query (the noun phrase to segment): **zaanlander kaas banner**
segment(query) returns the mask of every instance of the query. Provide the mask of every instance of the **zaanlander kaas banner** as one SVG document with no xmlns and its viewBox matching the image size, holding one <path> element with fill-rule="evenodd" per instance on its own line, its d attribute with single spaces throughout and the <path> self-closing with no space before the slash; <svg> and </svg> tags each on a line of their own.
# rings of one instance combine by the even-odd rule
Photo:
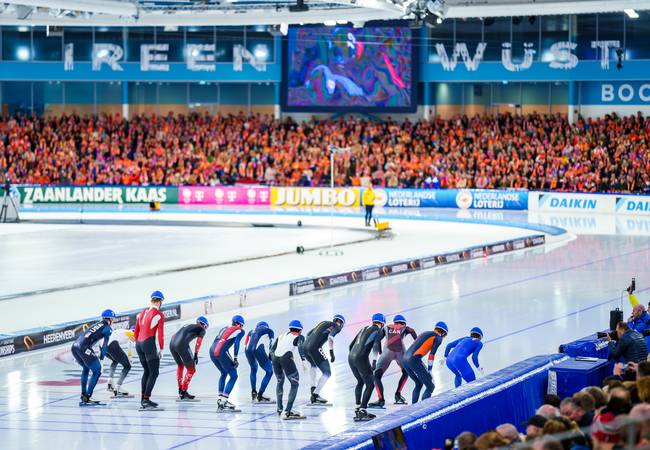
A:
<svg viewBox="0 0 650 450">
<path fill-rule="evenodd" d="M 275 187 L 271 189 L 271 206 L 297 206 L 318 207 L 322 206 L 337 207 L 351 207 L 360 205 L 360 189 L 356 188 L 313 188 L 291 187 Z"/>
<path fill-rule="evenodd" d="M 22 204 L 46 203 L 114 203 L 112 204 L 157 202 L 164 203 L 178 203 L 178 189 L 174 187 L 148 187 L 126 186 L 44 186 L 19 186 L 20 199 Z"/>
</svg>

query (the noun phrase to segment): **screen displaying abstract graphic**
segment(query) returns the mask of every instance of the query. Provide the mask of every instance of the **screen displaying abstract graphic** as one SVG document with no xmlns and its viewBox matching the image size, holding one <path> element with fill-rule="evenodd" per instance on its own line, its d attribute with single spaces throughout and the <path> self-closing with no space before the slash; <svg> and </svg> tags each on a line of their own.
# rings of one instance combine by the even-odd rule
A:
<svg viewBox="0 0 650 450">
<path fill-rule="evenodd" d="M 352 110 L 415 110 L 411 29 L 407 26 L 354 28 L 349 26 L 322 27 L 290 27 L 287 40 L 283 98 L 285 109 L 297 111 L 328 110 L 345 112 Z"/>
</svg>

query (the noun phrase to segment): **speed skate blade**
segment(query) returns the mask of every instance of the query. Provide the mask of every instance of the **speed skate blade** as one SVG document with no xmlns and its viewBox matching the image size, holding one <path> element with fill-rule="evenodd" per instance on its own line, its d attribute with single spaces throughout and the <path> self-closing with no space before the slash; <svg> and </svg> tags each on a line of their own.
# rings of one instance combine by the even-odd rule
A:
<svg viewBox="0 0 650 450">
<path fill-rule="evenodd" d="M 243 411 L 240 409 L 218 409 L 216 412 L 220 414 L 239 413 Z"/>
<path fill-rule="evenodd" d="M 176 399 L 176 402 L 179 403 L 186 403 L 199 402 L 202 400 L 194 398 L 196 399 Z"/>
<path fill-rule="evenodd" d="M 357 422 L 366 422 L 374 419 L 374 417 L 372 418 L 367 418 L 369 417 L 360 418 L 356 417 L 352 419 L 354 420 L 352 421 Z"/>
<path fill-rule="evenodd" d="M 383 410 L 387 408 L 385 406 L 375 405 L 368 405 L 368 409 L 379 409 Z"/>
<path fill-rule="evenodd" d="M 306 416 L 302 415 L 300 416 L 294 417 L 296 416 L 290 417 L 284 416 L 283 415 L 282 420 L 288 421 L 295 420 L 301 420 L 306 419 Z"/>
<path fill-rule="evenodd" d="M 311 407 L 331 407 L 334 405 L 331 403 L 309 403 L 304 406 Z"/>
<path fill-rule="evenodd" d="M 143 412 L 147 412 L 149 411 L 154 412 L 165 411 L 165 409 L 160 407 L 152 408 L 142 408 L 142 407 L 137 410 Z"/>
<path fill-rule="evenodd" d="M 257 400 L 253 402 L 253 404 L 262 405 L 272 404 L 276 404 L 276 402 L 272 400 L 268 400 L 257 401 Z"/>
<path fill-rule="evenodd" d="M 135 397 L 136 396 L 132 395 L 128 394 L 130 395 L 125 395 L 115 396 L 111 397 L 111 400 L 130 399 L 131 399 Z"/>
<path fill-rule="evenodd" d="M 105 403 L 89 403 L 79 402 L 79 406 L 82 407 L 102 407 L 109 406 Z"/>
</svg>

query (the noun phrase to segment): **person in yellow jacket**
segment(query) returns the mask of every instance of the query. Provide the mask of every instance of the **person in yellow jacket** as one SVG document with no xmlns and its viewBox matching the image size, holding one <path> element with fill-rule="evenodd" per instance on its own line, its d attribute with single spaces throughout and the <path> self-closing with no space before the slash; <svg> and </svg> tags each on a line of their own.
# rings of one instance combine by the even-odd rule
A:
<svg viewBox="0 0 650 450">
<path fill-rule="evenodd" d="M 371 184 L 369 184 L 363 193 L 362 198 L 362 203 L 365 208 L 365 226 L 371 226 L 372 216 L 372 212 L 374 207 L 376 196 Z"/>
</svg>

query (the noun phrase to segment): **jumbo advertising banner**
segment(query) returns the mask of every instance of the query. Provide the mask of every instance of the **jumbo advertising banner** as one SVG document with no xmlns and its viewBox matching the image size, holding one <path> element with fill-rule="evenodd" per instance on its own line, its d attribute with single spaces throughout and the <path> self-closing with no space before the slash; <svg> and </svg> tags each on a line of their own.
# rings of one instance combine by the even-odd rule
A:
<svg viewBox="0 0 650 450">
<path fill-rule="evenodd" d="M 50 203 L 105 203 L 114 204 L 158 202 L 163 203 L 178 203 L 178 188 L 174 187 L 114 186 L 64 186 L 34 185 L 32 186 L 18 186 L 20 201 L 23 205 Z"/>
<path fill-rule="evenodd" d="M 292 187 L 273 187 L 271 190 L 271 206 L 286 206 L 319 207 L 323 206 L 332 207 L 351 207 L 360 205 L 360 189 L 352 187 L 342 188 Z"/>
<path fill-rule="evenodd" d="M 515 191 L 452 189 L 447 190 L 433 189 L 388 189 L 376 189 L 376 206 L 391 207 L 405 207 L 420 208 L 433 207 L 444 208 L 477 209 L 525 210 L 528 206 L 528 191 Z"/>
<path fill-rule="evenodd" d="M 179 204 L 192 205 L 233 205 L 237 206 L 250 205 L 262 205 L 267 206 L 270 204 L 271 188 L 262 186 L 179 186 L 178 200 Z"/>
</svg>

